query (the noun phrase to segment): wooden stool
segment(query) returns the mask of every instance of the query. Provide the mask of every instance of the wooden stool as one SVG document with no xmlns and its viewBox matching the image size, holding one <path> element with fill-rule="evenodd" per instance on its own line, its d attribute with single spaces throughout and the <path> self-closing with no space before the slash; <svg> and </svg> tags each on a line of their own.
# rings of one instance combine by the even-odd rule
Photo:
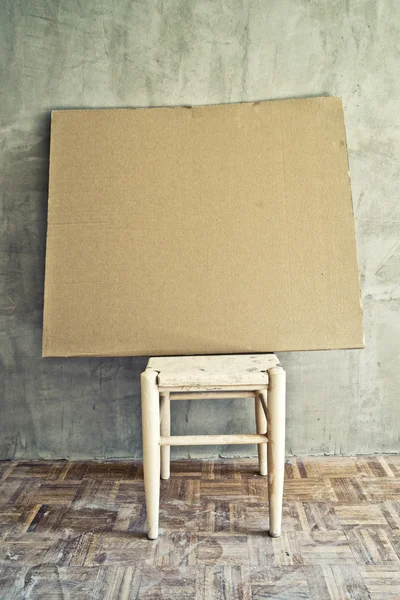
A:
<svg viewBox="0 0 400 600">
<path fill-rule="evenodd" d="M 268 465 L 268 484 L 270 531 L 272 537 L 280 537 L 281 527 L 285 445 L 285 399 L 286 375 L 274 353 L 248 355 L 193 356 L 150 358 L 146 369 L 141 376 L 144 479 L 148 532 L 148 537 L 155 540 L 158 536 L 160 477 L 168 480 L 170 473 L 170 446 L 236 444 L 258 444 L 259 470 L 261 475 L 266 475 Z M 216 398 L 255 398 L 256 434 L 170 436 L 170 400 L 209 399 Z"/>
</svg>

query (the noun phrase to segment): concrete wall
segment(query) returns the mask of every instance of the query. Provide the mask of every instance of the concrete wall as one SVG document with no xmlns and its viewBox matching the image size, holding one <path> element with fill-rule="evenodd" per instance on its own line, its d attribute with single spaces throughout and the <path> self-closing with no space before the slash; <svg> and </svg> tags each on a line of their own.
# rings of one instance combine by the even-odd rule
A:
<svg viewBox="0 0 400 600">
<path fill-rule="evenodd" d="M 50 112 L 51 108 L 145 106 L 229 102 L 329 94 L 340 95 L 344 99 L 365 318 L 367 350 L 358 351 L 299 353 L 279 355 L 288 372 L 287 451 L 294 454 L 399 452 L 400 328 L 400 208 L 399 193 L 400 115 L 399 39 L 400 3 L 395 0 L 280 0 L 258 1 L 174 0 L 138 2 L 126 0 L 1 0 L 0 5 L 0 127 L 0 230 L 0 458 L 139 457 L 141 444 L 139 390 L 139 376 L 146 359 L 41 359 L 41 341 Z M 178 403 L 173 420 L 175 432 L 241 432 L 253 426 L 253 407 L 246 401 L 213 403 Z M 235 454 L 239 448 L 208 448 L 207 454 Z M 253 454 L 255 449 L 240 447 L 240 453 Z M 191 455 L 205 455 L 197 447 Z"/>
</svg>

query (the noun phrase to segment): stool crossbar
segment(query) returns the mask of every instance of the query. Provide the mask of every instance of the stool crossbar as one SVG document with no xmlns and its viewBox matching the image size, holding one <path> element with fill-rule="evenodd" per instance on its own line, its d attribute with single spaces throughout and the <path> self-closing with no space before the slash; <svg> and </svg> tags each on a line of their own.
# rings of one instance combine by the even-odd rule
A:
<svg viewBox="0 0 400 600">
<path fill-rule="evenodd" d="M 150 359 L 146 369 L 141 376 L 142 402 L 143 457 L 145 493 L 148 531 L 148 537 L 155 540 L 158 536 L 160 479 L 170 479 L 170 446 L 245 444 L 257 444 L 260 476 L 268 475 L 268 485 L 270 532 L 271 537 L 278 537 L 281 532 L 282 498 L 283 492 L 285 440 L 285 397 L 286 379 L 285 372 L 274 354 L 247 355 L 160 357 Z M 248 434 L 171 436 L 170 415 L 171 401 L 224 399 L 222 398 L 253 398 L 255 402 L 256 434 Z"/>
</svg>

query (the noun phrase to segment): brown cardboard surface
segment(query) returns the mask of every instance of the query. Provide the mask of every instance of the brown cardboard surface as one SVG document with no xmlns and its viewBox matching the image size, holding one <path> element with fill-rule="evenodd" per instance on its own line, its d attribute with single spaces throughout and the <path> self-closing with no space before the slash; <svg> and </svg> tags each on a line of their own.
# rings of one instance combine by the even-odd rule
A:
<svg viewBox="0 0 400 600">
<path fill-rule="evenodd" d="M 350 184 L 342 103 L 338 97 L 318 98 L 198 107 L 52 111 L 43 347 L 43 356 L 212 354 L 363 347 L 363 329 Z"/>
</svg>

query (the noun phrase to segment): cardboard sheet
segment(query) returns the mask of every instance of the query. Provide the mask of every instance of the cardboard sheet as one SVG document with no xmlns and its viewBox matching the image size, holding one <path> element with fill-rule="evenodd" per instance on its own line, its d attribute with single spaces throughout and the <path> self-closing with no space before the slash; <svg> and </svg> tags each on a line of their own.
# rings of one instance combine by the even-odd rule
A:
<svg viewBox="0 0 400 600">
<path fill-rule="evenodd" d="M 315 98 L 199 107 L 52 111 L 43 347 L 43 356 L 92 356 L 206 354 L 349 348 L 363 348 L 363 329 L 350 184 L 342 103 L 338 97 Z"/>
</svg>

